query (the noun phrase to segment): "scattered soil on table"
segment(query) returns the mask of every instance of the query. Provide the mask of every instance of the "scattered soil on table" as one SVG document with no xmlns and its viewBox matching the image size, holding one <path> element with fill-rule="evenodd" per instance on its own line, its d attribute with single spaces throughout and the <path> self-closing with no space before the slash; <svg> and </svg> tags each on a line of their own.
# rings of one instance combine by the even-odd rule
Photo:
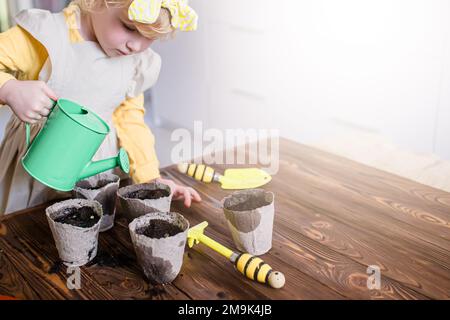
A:
<svg viewBox="0 0 450 320">
<path fill-rule="evenodd" d="M 85 266 L 88 267 L 94 266 L 103 267 L 109 267 L 113 268 L 122 267 L 128 267 L 132 266 L 134 262 L 133 258 L 124 254 L 113 254 L 107 251 L 99 250 L 96 257 L 90 262 Z"/>
<path fill-rule="evenodd" d="M 150 224 L 135 231 L 137 234 L 146 236 L 153 239 L 159 239 L 171 237 L 183 232 L 181 228 L 175 225 L 164 220 L 154 219 L 155 220 L 150 220 Z"/>
<path fill-rule="evenodd" d="M 125 197 L 128 198 L 144 200 L 151 199 L 149 200 L 154 200 L 170 196 L 170 192 L 167 191 L 162 189 L 150 190 L 141 189 L 127 194 Z"/>
<path fill-rule="evenodd" d="M 152 284 L 150 284 L 148 289 L 145 292 L 145 294 L 153 298 L 154 298 L 167 294 L 167 292 L 164 286 L 165 285 L 157 284 L 150 285 Z"/>
<path fill-rule="evenodd" d="M 222 292 L 219 292 L 215 295 L 220 299 L 225 299 L 229 298 L 227 294 L 226 293 L 221 291 Z"/>
<path fill-rule="evenodd" d="M 48 273 L 51 274 L 57 274 L 61 271 L 64 266 L 63 262 L 60 260 L 58 260 L 49 268 Z"/>
<path fill-rule="evenodd" d="M 90 228 L 97 224 L 100 218 L 96 213 L 93 208 L 89 207 L 83 207 L 79 208 L 68 208 L 64 209 L 62 215 L 54 220 L 55 222 L 60 223 L 67 224 L 78 227 L 85 228 Z"/>
</svg>

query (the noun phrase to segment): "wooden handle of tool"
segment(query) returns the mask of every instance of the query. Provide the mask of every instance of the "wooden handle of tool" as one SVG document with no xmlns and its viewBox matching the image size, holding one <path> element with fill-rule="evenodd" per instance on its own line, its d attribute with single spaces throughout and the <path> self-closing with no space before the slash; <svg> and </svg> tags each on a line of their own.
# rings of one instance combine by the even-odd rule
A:
<svg viewBox="0 0 450 320">
<path fill-rule="evenodd" d="M 266 284 L 274 288 L 278 289 L 283 287 L 285 283 L 285 276 L 281 272 L 275 271 L 267 264 L 261 259 L 252 255 L 245 253 L 238 256 L 235 262 L 235 265 L 238 271 L 240 272 L 248 278 L 255 281 Z"/>
<path fill-rule="evenodd" d="M 194 178 L 195 180 L 206 183 L 211 183 L 214 179 L 215 174 L 215 170 L 202 164 L 193 164 L 183 163 L 178 165 L 178 170 L 182 173 Z"/>
</svg>

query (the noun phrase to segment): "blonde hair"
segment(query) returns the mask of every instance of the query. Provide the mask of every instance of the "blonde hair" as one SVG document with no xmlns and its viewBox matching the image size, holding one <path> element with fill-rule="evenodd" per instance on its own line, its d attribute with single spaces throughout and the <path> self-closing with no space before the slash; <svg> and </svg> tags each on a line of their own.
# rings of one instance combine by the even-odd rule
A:
<svg viewBox="0 0 450 320">
<path fill-rule="evenodd" d="M 145 24 L 133 21 L 130 21 L 144 37 L 155 40 L 162 39 L 166 39 L 174 35 L 175 31 L 171 24 L 171 15 L 168 9 L 162 8 L 159 18 L 154 24 Z M 124 8 L 122 13 L 128 20 L 128 9 L 133 0 L 74 0 L 71 4 L 77 5 L 83 12 L 94 12 L 109 8 Z"/>
</svg>

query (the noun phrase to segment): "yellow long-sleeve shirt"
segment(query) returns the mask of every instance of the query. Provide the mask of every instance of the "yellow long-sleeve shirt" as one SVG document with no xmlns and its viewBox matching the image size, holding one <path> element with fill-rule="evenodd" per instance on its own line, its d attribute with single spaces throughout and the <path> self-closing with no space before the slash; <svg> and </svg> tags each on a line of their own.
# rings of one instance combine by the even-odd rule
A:
<svg viewBox="0 0 450 320">
<path fill-rule="evenodd" d="M 118 106 L 113 115 L 113 122 L 116 129 L 120 144 L 129 153 L 131 170 L 130 172 L 131 176 L 136 183 L 143 183 L 160 177 L 159 164 L 154 147 L 155 143 L 154 136 L 144 121 L 145 110 L 144 105 L 144 95 L 142 94 L 135 98 L 130 98 L 124 101 Z M 21 80 L 37 80 L 40 72 L 48 57 L 48 53 L 43 45 L 35 39 L 26 31 L 20 27 L 16 26 L 5 32 L 0 34 L 0 87 L 4 85 L 7 81 L 14 79 Z M 77 29 L 71 29 L 71 42 L 83 41 L 83 40 Z M 73 23 L 73 12 L 69 11 L 65 11 L 67 24 Z"/>
</svg>

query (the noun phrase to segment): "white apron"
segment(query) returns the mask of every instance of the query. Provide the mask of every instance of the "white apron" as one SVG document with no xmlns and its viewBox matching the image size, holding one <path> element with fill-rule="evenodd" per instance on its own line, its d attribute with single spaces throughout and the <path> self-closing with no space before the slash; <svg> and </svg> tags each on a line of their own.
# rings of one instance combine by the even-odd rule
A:
<svg viewBox="0 0 450 320">
<path fill-rule="evenodd" d="M 45 81 L 52 90 L 61 98 L 72 100 L 94 111 L 110 125 L 111 131 L 100 148 L 93 160 L 98 160 L 116 156 L 119 148 L 116 134 L 112 121 L 112 115 L 115 109 L 128 97 L 135 97 L 154 85 L 159 75 L 161 60 L 159 56 L 150 49 L 140 54 L 110 58 L 104 53 L 99 44 L 89 41 L 70 43 L 69 30 L 63 13 L 53 14 L 45 10 L 32 9 L 20 13 L 16 18 L 18 25 L 25 29 L 47 49 L 49 57 L 39 76 L 39 80 Z M 0 216 L 70 195 L 66 193 L 58 192 L 43 185 L 29 176 L 23 168 L 20 161 L 26 152 L 25 137 L 25 125 L 13 114 L 5 130 L 5 136 L 0 148 Z M 31 135 L 33 139 L 43 126 L 45 120 L 31 127 Z"/>
</svg>

